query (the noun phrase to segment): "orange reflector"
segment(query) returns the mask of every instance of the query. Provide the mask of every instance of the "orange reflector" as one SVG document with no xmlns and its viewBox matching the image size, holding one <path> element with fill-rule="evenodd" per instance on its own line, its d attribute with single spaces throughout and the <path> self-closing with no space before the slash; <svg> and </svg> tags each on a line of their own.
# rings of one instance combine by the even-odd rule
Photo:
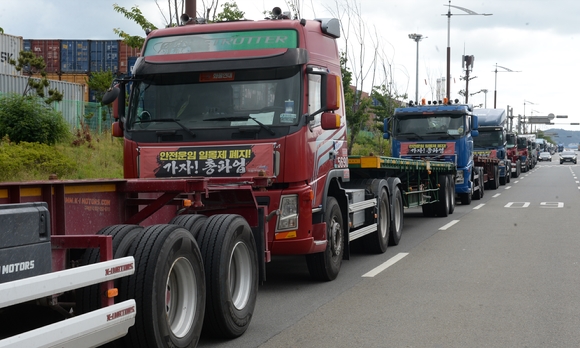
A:
<svg viewBox="0 0 580 348">
<path fill-rule="evenodd" d="M 183 202 L 183 206 L 186 207 L 190 207 L 192 205 L 192 201 L 188 199 L 184 199 Z"/>
<path fill-rule="evenodd" d="M 118 296 L 118 289 L 116 288 L 111 289 L 107 290 L 107 296 L 108 298 L 112 298 Z"/>
<path fill-rule="evenodd" d="M 277 240 L 289 239 L 294 238 L 297 236 L 296 231 L 291 231 L 289 232 L 284 232 L 276 233 L 275 238 Z"/>
</svg>

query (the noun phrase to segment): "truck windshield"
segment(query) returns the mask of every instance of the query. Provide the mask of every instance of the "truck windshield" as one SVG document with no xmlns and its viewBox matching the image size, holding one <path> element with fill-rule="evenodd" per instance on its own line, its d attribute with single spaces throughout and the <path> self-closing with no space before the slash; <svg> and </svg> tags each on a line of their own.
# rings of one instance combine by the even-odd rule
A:
<svg viewBox="0 0 580 348">
<path fill-rule="evenodd" d="M 503 135 L 501 131 L 483 131 L 480 129 L 478 137 L 474 137 L 474 147 L 479 148 L 496 148 L 503 145 Z"/>
<path fill-rule="evenodd" d="M 407 139 L 411 140 L 424 139 L 456 139 L 462 137 L 465 133 L 465 117 L 462 115 L 440 115 L 427 117 L 424 115 L 407 115 L 396 118 L 393 127 L 393 135 L 400 139 Z"/>
<path fill-rule="evenodd" d="M 157 75 L 133 82 L 128 115 L 128 129 L 134 131 L 178 131 L 198 135 L 200 130 L 252 127 L 264 127 L 270 135 L 275 127 L 296 125 L 299 121 L 300 107 L 300 75 L 297 67 L 288 68 L 247 71 L 237 71 L 205 74 L 201 73 Z"/>
</svg>

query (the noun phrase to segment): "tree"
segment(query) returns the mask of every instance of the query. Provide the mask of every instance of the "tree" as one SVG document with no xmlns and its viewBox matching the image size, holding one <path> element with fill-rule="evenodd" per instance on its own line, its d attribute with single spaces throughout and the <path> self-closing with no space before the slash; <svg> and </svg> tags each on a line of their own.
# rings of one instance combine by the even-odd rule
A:
<svg viewBox="0 0 580 348">
<path fill-rule="evenodd" d="M 131 20 L 136 23 L 146 32 L 157 29 L 157 27 L 146 19 L 143 15 L 141 11 L 137 6 L 133 6 L 130 11 L 121 6 L 114 4 L 113 7 L 115 11 L 124 15 L 127 19 Z M 126 44 L 131 47 L 141 49 L 144 43 L 145 39 L 144 37 L 131 35 L 125 32 L 118 28 L 112 30 L 120 37 L 121 37 Z"/>
<path fill-rule="evenodd" d="M 220 0 L 212 0 L 206 8 L 204 3 L 204 18 L 209 22 L 222 21 L 227 20 L 232 21 L 244 19 L 245 12 L 239 10 L 237 3 L 235 1 L 227 2 L 222 5 L 222 12 L 215 14 Z M 115 11 L 123 15 L 128 19 L 139 25 L 145 33 L 158 29 L 155 25 L 147 20 L 141 11 L 138 6 L 134 6 L 129 10 L 115 3 L 113 7 Z M 176 0 L 175 0 L 172 6 L 171 0 L 168 0 L 168 16 L 156 0 L 157 5 L 166 22 L 164 26 L 168 27 L 177 26 L 179 23 L 181 14 L 179 12 L 184 13 L 184 1 L 180 1 L 181 7 Z M 145 41 L 145 37 L 131 35 L 118 28 L 112 30 L 130 47 L 141 49 Z M 213 8 L 213 15 L 210 20 L 210 14 Z M 190 14 L 194 17 L 198 14 Z"/>
<path fill-rule="evenodd" d="M 218 13 L 216 17 L 215 16 L 215 21 L 232 21 L 244 19 L 245 13 L 239 9 L 237 4 L 234 0 L 233 2 L 225 2 L 222 6 L 222 12 Z"/>
<path fill-rule="evenodd" d="M 49 88 L 49 83 L 46 77 L 47 75 L 45 69 L 46 65 L 43 58 L 40 56 L 36 56 L 33 52 L 27 51 L 20 51 L 17 61 L 12 59 L 8 62 L 14 66 L 16 70 L 24 75 L 28 75 L 28 82 L 23 92 L 23 96 L 33 93 L 44 100 L 45 104 L 50 104 L 55 101 L 57 102 L 62 100 L 63 96 L 61 92 L 53 88 Z M 33 78 L 32 75 L 40 75 L 40 78 Z"/>
</svg>

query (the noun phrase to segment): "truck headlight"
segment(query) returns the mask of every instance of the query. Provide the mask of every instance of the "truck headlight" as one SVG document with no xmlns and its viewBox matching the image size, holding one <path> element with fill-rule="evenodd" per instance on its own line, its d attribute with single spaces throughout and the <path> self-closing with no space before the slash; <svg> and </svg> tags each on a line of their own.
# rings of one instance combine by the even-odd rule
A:
<svg viewBox="0 0 580 348">
<path fill-rule="evenodd" d="M 463 184 L 464 182 L 464 172 L 461 170 L 457 172 L 456 179 L 456 184 Z"/>
<path fill-rule="evenodd" d="M 289 195 L 287 196 L 282 196 L 279 209 L 280 213 L 277 219 L 277 225 L 276 230 L 279 231 L 283 230 L 296 229 L 298 224 L 298 195 Z"/>
</svg>

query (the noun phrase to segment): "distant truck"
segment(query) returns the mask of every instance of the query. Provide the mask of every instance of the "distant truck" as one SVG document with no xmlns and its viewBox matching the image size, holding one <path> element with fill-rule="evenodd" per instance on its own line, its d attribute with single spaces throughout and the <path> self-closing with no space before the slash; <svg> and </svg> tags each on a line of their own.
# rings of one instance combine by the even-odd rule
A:
<svg viewBox="0 0 580 348">
<path fill-rule="evenodd" d="M 531 148 L 531 141 L 527 137 L 521 136 L 517 136 L 517 146 L 521 169 L 520 170 L 521 172 L 525 172 L 529 171 L 532 167 L 532 159 L 530 154 Z"/>
<path fill-rule="evenodd" d="M 499 182 L 502 186 L 510 182 L 511 172 L 511 160 L 507 155 L 507 144 L 506 133 L 507 115 L 504 109 L 474 109 L 474 115 L 478 115 L 479 129 L 479 135 L 474 138 L 474 154 L 485 157 L 498 158 L 499 160 L 498 166 L 499 170 Z M 491 180 L 490 182 L 488 186 L 491 186 Z"/>
<path fill-rule="evenodd" d="M 412 105 L 396 109 L 390 121 L 390 134 L 393 157 L 445 161 L 453 163 L 457 168 L 457 174 L 455 182 L 455 191 L 464 206 L 470 204 L 472 199 L 478 199 L 483 198 L 485 182 L 493 181 L 492 189 L 499 185 L 499 173 L 498 166 L 499 160 L 480 156 L 475 156 L 473 150 L 473 138 L 478 136 L 478 116 L 473 113 L 473 106 L 465 104 L 453 104 L 445 102 L 440 104 L 433 103 L 418 105 Z"/>
<path fill-rule="evenodd" d="M 521 173 L 521 164 L 519 152 L 518 148 L 517 135 L 514 133 L 508 132 L 510 133 L 506 133 L 506 156 L 510 159 L 511 165 L 511 178 L 518 178 Z"/>
</svg>

